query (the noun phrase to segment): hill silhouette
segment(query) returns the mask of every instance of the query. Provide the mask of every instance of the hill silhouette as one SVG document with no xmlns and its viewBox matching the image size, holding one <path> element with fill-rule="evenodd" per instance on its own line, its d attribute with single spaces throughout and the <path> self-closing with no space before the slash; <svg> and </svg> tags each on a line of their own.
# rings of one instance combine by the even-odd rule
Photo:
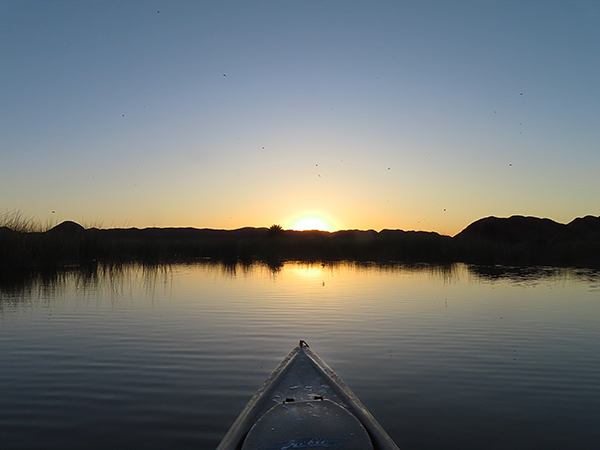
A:
<svg viewBox="0 0 600 450">
<path fill-rule="evenodd" d="M 587 216 L 582 218 L 578 218 L 567 224 L 560 224 L 550 219 L 520 216 L 512 216 L 508 218 L 498 218 L 493 216 L 481 219 L 471 224 L 454 237 L 458 240 L 483 239 L 501 243 L 513 243 L 566 241 L 595 239 L 600 236 L 600 217 Z"/>
<path fill-rule="evenodd" d="M 600 217 L 589 216 L 575 219 L 567 224 L 561 224 L 549 219 L 523 216 L 512 216 L 508 218 L 498 218 L 493 216 L 481 219 L 471 224 L 453 238 L 456 244 L 456 256 L 466 262 L 489 264 L 552 265 L 581 265 L 593 267 L 600 267 Z"/>
<path fill-rule="evenodd" d="M 567 265 L 593 267 L 600 267 L 600 217 L 589 216 L 578 218 L 567 224 L 558 223 L 550 219 L 520 216 L 501 218 L 491 216 L 477 220 L 453 237 L 431 232 L 385 229 L 378 232 L 373 230 L 344 230 L 333 232 L 284 230 L 280 227 L 262 228 L 247 227 L 233 230 L 185 228 L 138 228 L 86 229 L 72 221 L 64 222 L 45 232 L 17 232 L 5 227 L 0 229 L 0 269 L 8 270 L 20 267 L 62 267 L 75 264 L 116 264 L 134 262 L 154 264 L 208 259 L 230 263 L 260 261 L 276 264 L 286 260 L 310 260 L 333 261 L 337 260 L 448 263 L 459 262 L 479 264 L 530 265 Z"/>
</svg>

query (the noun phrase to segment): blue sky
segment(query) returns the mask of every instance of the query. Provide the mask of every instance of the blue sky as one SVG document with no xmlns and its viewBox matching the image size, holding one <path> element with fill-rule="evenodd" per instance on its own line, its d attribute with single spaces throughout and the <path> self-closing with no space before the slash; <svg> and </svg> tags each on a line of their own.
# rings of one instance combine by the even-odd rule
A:
<svg viewBox="0 0 600 450">
<path fill-rule="evenodd" d="M 453 235 L 473 221 L 486 216 L 532 215 L 567 222 L 578 216 L 599 215 L 600 175 L 600 3 L 593 1 L 376 1 L 275 1 L 84 2 L 0 1 L 0 211 L 19 210 L 41 221 L 73 220 L 93 226 L 184 226 L 224 228 L 278 224 L 291 229 L 301 218 L 318 217 L 331 229 L 422 229 Z"/>
</svg>

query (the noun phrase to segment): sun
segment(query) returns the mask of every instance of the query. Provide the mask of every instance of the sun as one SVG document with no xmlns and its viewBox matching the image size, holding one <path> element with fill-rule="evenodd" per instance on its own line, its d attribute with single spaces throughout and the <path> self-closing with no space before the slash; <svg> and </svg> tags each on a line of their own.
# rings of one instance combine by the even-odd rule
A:
<svg viewBox="0 0 600 450">
<path fill-rule="evenodd" d="M 318 219 L 314 218 L 305 218 L 296 223 L 293 230 L 299 231 L 314 230 L 326 231 L 330 231 L 327 225 L 322 221 Z"/>
</svg>

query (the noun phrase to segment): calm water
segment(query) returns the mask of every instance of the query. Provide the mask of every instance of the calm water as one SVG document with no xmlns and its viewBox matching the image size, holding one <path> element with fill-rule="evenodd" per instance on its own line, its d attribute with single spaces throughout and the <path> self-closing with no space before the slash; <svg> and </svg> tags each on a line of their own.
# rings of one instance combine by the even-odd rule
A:
<svg viewBox="0 0 600 450">
<path fill-rule="evenodd" d="M 402 449 L 600 449 L 600 277 L 597 272 L 556 269 L 505 272 L 458 265 L 451 268 L 391 266 L 387 267 L 287 263 L 278 272 L 263 266 L 228 268 L 216 265 L 175 266 L 154 271 L 137 267 L 91 277 L 68 273 L 59 279 L 0 289 L 0 449 L 214 449 L 252 394 L 284 356 L 303 338 L 347 383 Z"/>
</svg>

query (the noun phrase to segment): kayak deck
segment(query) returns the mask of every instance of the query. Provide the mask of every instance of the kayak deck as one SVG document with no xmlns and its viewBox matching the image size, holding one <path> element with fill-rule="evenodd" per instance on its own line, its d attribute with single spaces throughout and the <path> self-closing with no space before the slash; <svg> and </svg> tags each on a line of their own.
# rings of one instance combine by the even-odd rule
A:
<svg viewBox="0 0 600 450">
<path fill-rule="evenodd" d="M 399 450 L 396 445 L 356 396 L 339 377 L 303 340 L 297 345 L 270 375 L 247 404 L 219 445 L 216 450 L 310 448 L 357 448 L 381 450 Z"/>
</svg>

